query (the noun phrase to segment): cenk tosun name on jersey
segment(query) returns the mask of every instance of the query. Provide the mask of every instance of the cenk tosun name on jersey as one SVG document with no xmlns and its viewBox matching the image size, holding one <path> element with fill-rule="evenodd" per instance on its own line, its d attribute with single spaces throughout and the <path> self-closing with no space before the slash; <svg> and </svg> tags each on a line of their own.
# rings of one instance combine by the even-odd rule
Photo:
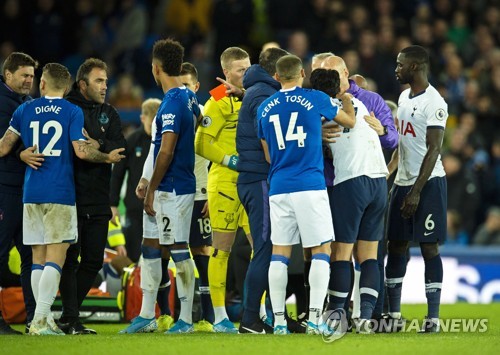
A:
<svg viewBox="0 0 500 355">
<path fill-rule="evenodd" d="M 299 95 L 291 95 L 289 96 L 285 96 L 285 99 L 287 103 L 295 103 L 299 104 L 308 110 L 308 111 L 312 109 L 314 106 L 310 101 L 303 97 Z M 265 117 L 270 110 L 275 106 L 279 105 L 280 103 L 279 98 L 275 98 L 266 105 L 262 112 L 262 117 Z"/>
<path fill-rule="evenodd" d="M 44 106 L 41 106 L 35 107 L 35 113 L 38 114 L 43 113 L 52 112 L 56 114 L 59 114 L 62 108 L 60 106 L 54 105 L 48 105 Z"/>
</svg>

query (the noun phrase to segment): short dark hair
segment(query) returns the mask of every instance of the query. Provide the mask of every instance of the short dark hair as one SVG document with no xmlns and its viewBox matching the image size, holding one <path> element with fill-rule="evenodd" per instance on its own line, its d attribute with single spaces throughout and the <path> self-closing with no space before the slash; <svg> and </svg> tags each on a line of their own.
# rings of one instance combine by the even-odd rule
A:
<svg viewBox="0 0 500 355">
<path fill-rule="evenodd" d="M 191 75 L 194 80 L 197 81 L 198 81 L 198 73 L 196 68 L 192 63 L 188 62 L 183 62 L 181 68 L 180 75 Z"/>
<path fill-rule="evenodd" d="M 319 90 L 325 93 L 331 97 L 335 97 L 340 91 L 340 77 L 338 71 L 329 69 L 318 68 L 313 71 L 310 76 L 310 82 L 313 89 Z"/>
<path fill-rule="evenodd" d="M 29 66 L 34 67 L 35 70 L 38 66 L 38 62 L 29 55 L 21 52 L 12 52 L 5 60 L 3 66 L 3 74 L 5 77 L 6 71 L 13 73 L 21 67 Z"/>
<path fill-rule="evenodd" d="M 76 77 L 76 82 L 78 83 L 82 80 L 89 84 L 88 79 L 88 77 L 93 68 L 98 68 L 104 70 L 107 72 L 107 66 L 105 62 L 100 59 L 96 58 L 88 58 L 82 63 L 78 69 Z"/>
<path fill-rule="evenodd" d="M 303 65 L 302 61 L 297 55 L 287 54 L 279 59 L 276 63 L 276 72 L 279 76 L 281 81 L 291 81 L 299 77 L 302 69 L 303 69 Z"/>
<path fill-rule="evenodd" d="M 278 48 L 273 47 L 265 50 L 260 53 L 259 60 L 259 64 L 269 75 L 273 76 L 276 72 L 276 62 L 282 57 L 286 55 L 291 54 L 285 50 Z"/>
<path fill-rule="evenodd" d="M 45 79 L 48 81 L 50 86 L 54 89 L 58 90 L 62 90 L 67 88 L 69 84 L 71 79 L 71 75 L 66 67 L 58 63 L 47 63 L 43 68 L 43 75 L 47 76 Z"/>
<path fill-rule="evenodd" d="M 413 61 L 418 64 L 424 64 L 428 65 L 430 61 L 428 52 L 427 51 L 424 47 L 417 45 L 411 45 L 401 50 L 401 53 L 405 55 L 405 57 L 409 59 L 411 61 Z"/>
<path fill-rule="evenodd" d="M 160 67 L 167 75 L 172 76 L 179 76 L 180 74 L 182 64 L 184 55 L 184 48 L 179 42 L 172 39 L 164 39 L 156 41 L 153 48 L 153 60 L 157 60 L 161 63 Z"/>
</svg>

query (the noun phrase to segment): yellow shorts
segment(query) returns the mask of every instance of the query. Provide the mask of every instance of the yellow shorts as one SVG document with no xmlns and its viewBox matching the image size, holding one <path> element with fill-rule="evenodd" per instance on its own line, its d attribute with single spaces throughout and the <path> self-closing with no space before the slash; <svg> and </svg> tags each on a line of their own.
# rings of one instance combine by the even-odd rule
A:
<svg viewBox="0 0 500 355">
<path fill-rule="evenodd" d="M 235 232 L 239 227 L 243 228 L 247 236 L 250 232 L 248 218 L 243 206 L 239 199 L 237 192 L 236 185 L 230 182 L 220 182 L 216 184 L 215 189 L 208 189 L 208 199 L 210 218 L 212 230 L 220 232 Z"/>
</svg>

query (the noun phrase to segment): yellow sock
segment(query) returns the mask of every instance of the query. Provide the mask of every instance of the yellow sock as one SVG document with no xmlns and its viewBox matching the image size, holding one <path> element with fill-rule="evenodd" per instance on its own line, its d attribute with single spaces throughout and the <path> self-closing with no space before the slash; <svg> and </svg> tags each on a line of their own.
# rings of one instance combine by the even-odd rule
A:
<svg viewBox="0 0 500 355">
<path fill-rule="evenodd" d="M 266 306 L 265 301 L 266 303 L 266 292 L 265 290 L 261 299 L 259 314 L 260 317 L 263 321 L 266 317 L 267 318 Z"/>
<path fill-rule="evenodd" d="M 208 274 L 210 293 L 211 298 L 213 307 L 225 307 L 225 302 L 226 284 L 228 264 L 229 252 L 218 250 L 216 255 L 214 257 L 215 250 L 212 246 L 210 256 L 208 267 Z"/>
</svg>

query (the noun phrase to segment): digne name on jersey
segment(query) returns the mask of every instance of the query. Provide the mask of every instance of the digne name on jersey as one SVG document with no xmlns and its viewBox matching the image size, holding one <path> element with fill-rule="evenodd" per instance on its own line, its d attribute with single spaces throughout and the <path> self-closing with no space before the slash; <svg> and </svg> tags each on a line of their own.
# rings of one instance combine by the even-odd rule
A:
<svg viewBox="0 0 500 355">
<path fill-rule="evenodd" d="M 56 113 L 54 114 L 59 114 L 62 108 L 62 107 L 55 105 L 48 105 L 44 106 L 41 106 L 35 107 L 35 113 L 37 114 L 51 112 Z"/>
</svg>

